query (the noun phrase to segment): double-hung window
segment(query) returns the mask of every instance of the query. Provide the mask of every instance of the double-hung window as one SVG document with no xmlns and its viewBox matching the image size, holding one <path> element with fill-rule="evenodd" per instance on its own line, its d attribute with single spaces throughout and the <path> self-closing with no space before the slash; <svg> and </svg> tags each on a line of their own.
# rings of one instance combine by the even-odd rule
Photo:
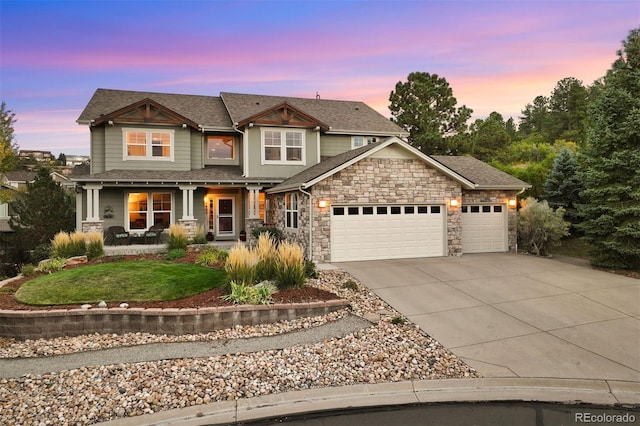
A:
<svg viewBox="0 0 640 426">
<path fill-rule="evenodd" d="M 262 164 L 304 164 L 305 160 L 305 151 L 304 147 L 305 143 L 304 130 L 284 129 L 262 129 Z"/>
<path fill-rule="evenodd" d="M 298 229 L 298 197 L 296 193 L 287 193 L 285 196 L 285 214 L 286 228 L 294 229 Z"/>
<path fill-rule="evenodd" d="M 172 161 L 174 149 L 174 130 L 159 130 L 129 129 L 123 129 L 124 149 L 124 160 L 161 160 Z"/>
<path fill-rule="evenodd" d="M 377 138 L 362 136 L 352 136 L 351 142 L 352 148 L 353 149 L 361 147 L 375 142 Z"/>
</svg>

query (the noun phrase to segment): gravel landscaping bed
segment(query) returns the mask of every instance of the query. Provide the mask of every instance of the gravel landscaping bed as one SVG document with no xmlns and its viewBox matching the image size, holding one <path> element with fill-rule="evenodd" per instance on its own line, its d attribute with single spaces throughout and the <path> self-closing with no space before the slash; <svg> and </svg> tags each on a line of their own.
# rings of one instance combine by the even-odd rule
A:
<svg viewBox="0 0 640 426">
<path fill-rule="evenodd" d="M 344 271 L 322 271 L 319 279 L 309 282 L 314 287 L 335 293 L 351 302 L 351 312 L 375 322 L 373 326 L 341 338 L 335 338 L 309 345 L 299 345 L 284 349 L 201 358 L 81 368 L 43 375 L 28 375 L 15 379 L 0 379 L 0 408 L 3 424 L 22 425 L 59 424 L 63 425 L 90 424 L 121 417 L 134 416 L 182 407 L 288 391 L 321 387 L 413 380 L 478 377 L 477 373 L 413 324 L 409 322 Z M 173 336 L 159 336 L 141 333 L 122 335 L 95 335 L 21 342 L 0 338 L 0 358 L 45 356 L 106 348 L 162 342 L 201 341 L 275 335 L 303 328 L 311 328 L 347 314 L 346 310 L 325 316 L 251 327 L 240 327 L 199 335 Z"/>
</svg>

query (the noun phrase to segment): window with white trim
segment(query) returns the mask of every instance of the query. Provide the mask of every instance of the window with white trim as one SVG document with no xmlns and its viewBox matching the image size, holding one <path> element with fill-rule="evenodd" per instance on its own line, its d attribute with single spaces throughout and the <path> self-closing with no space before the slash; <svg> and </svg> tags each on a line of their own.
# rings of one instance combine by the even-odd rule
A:
<svg viewBox="0 0 640 426">
<path fill-rule="evenodd" d="M 139 193 L 129 193 L 127 196 L 127 213 L 129 225 L 129 230 L 134 231 L 138 230 L 141 231 L 146 230 L 154 225 L 162 225 L 167 228 L 172 222 L 172 193 L 168 192 L 143 192 Z"/>
<path fill-rule="evenodd" d="M 229 136 L 207 136 L 207 159 L 224 160 L 234 160 L 234 138 Z"/>
<path fill-rule="evenodd" d="M 163 130 L 127 129 L 123 129 L 124 157 L 125 160 L 163 160 L 172 161 L 174 149 L 174 130 Z"/>
<path fill-rule="evenodd" d="M 298 197 L 296 193 L 287 193 L 285 196 L 285 224 L 286 228 L 293 229 L 298 229 Z"/>
<path fill-rule="evenodd" d="M 372 137 L 362 136 L 352 136 L 351 141 L 352 149 L 358 148 L 372 143 L 376 142 L 376 138 Z"/>
<path fill-rule="evenodd" d="M 8 210 L 9 211 L 7 203 L 3 203 L 1 204 L 0 205 L 0 218 L 8 218 L 9 216 Z"/>
<path fill-rule="evenodd" d="M 304 130 L 281 129 L 262 129 L 262 156 L 263 164 L 304 164 L 305 158 L 305 151 L 304 147 L 305 143 L 305 134 Z"/>
</svg>

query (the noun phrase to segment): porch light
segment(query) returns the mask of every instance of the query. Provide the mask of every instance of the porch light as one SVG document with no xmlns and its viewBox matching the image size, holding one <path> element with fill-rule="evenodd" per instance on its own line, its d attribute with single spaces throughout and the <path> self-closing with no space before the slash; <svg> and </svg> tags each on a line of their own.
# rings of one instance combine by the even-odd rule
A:
<svg viewBox="0 0 640 426">
<path fill-rule="evenodd" d="M 451 199 L 450 202 L 450 206 L 453 207 L 457 207 L 458 205 L 458 200 L 456 199 Z"/>
<path fill-rule="evenodd" d="M 509 199 L 508 204 L 510 208 L 515 208 L 517 205 L 517 201 L 514 197 L 514 199 Z"/>
<path fill-rule="evenodd" d="M 318 207 L 321 208 L 326 208 L 328 205 L 328 201 L 326 200 L 319 200 L 318 203 Z"/>
</svg>

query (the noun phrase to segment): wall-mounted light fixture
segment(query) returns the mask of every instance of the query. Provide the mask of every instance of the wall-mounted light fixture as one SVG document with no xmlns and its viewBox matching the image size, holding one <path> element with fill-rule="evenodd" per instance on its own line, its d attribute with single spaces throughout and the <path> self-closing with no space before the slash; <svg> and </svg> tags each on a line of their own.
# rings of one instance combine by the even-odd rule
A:
<svg viewBox="0 0 640 426">
<path fill-rule="evenodd" d="M 182 124 L 182 129 L 187 129 L 187 124 L 185 123 Z"/>
<path fill-rule="evenodd" d="M 458 200 L 456 199 L 451 199 L 450 202 L 450 206 L 453 207 L 457 207 L 458 205 Z"/>
<path fill-rule="evenodd" d="M 517 205 L 517 201 L 514 197 L 513 199 L 509 199 L 508 204 L 510 208 L 515 208 Z"/>
<path fill-rule="evenodd" d="M 109 126 L 114 126 L 114 122 L 111 120 L 109 120 L 108 123 Z"/>
<path fill-rule="evenodd" d="M 318 207 L 321 208 L 326 208 L 328 205 L 328 201 L 326 200 L 319 200 L 318 203 Z"/>
</svg>

